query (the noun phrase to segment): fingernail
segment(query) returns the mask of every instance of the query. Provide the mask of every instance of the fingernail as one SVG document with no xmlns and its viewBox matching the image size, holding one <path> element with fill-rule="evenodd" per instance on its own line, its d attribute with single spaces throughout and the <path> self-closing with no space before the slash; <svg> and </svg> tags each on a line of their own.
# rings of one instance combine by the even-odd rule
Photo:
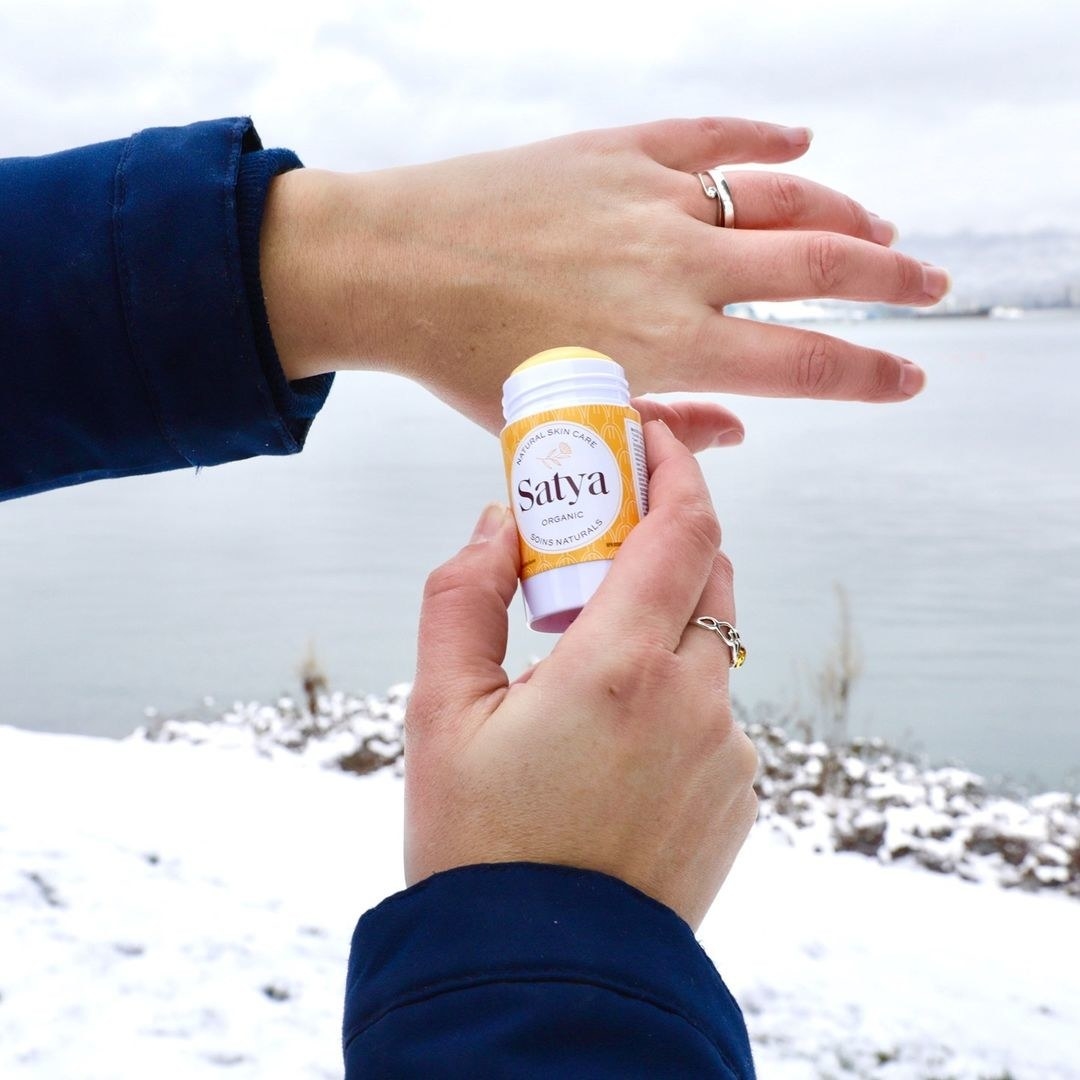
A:
<svg viewBox="0 0 1080 1080">
<path fill-rule="evenodd" d="M 875 214 L 871 213 L 871 238 L 874 243 L 885 246 L 891 246 L 895 243 L 899 236 L 898 228 L 894 223 Z"/>
<path fill-rule="evenodd" d="M 488 542 L 498 533 L 508 513 L 507 507 L 501 503 L 492 502 L 484 509 L 475 527 L 469 542 L 471 544 Z"/>
<path fill-rule="evenodd" d="M 711 444 L 714 447 L 729 447 L 738 445 L 743 442 L 745 434 L 743 428 L 731 428 L 719 432 L 715 435 Z"/>
<path fill-rule="evenodd" d="M 899 389 L 905 396 L 912 397 L 921 391 L 925 385 L 926 379 L 924 371 L 912 362 L 906 360 L 902 362 Z"/>
<path fill-rule="evenodd" d="M 784 132 L 792 143 L 803 143 L 808 145 L 813 141 L 814 134 L 812 128 L 802 126 L 796 127 L 787 127 Z"/>
<path fill-rule="evenodd" d="M 940 299 L 950 290 L 952 282 L 949 273 L 944 269 L 938 266 L 928 265 L 923 268 L 923 285 L 926 296 L 936 301 Z"/>
</svg>

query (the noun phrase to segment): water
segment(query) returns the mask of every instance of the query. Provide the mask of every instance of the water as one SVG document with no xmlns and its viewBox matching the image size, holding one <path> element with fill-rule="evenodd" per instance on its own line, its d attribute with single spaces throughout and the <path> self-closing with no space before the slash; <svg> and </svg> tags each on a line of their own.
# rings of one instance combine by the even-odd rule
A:
<svg viewBox="0 0 1080 1080">
<path fill-rule="evenodd" d="M 838 326 L 834 331 L 918 359 L 929 371 L 929 388 L 917 401 L 897 406 L 731 399 L 749 429 L 743 448 L 710 452 L 703 459 L 737 573 L 739 625 L 751 651 L 748 665 L 734 675 L 735 695 L 744 702 L 814 707 L 813 676 L 836 637 L 836 582 L 847 591 L 863 669 L 851 702 L 851 729 L 899 740 L 932 756 L 1036 786 L 1080 786 L 1080 382 L 1076 373 L 1080 321 L 1073 312 L 1014 320 L 911 320 Z M 483 503 L 506 495 L 497 442 L 415 387 L 385 375 L 341 376 L 302 456 L 100 483 L 0 505 L 0 721 L 40 729 L 121 735 L 140 722 L 147 704 L 169 712 L 195 708 L 206 694 L 225 702 L 295 690 L 297 667 L 312 648 L 336 687 L 376 692 L 413 674 L 415 625 L 424 575 L 464 542 Z M 517 670 L 550 647 L 551 639 L 527 631 L 515 600 L 508 666 Z"/>
</svg>

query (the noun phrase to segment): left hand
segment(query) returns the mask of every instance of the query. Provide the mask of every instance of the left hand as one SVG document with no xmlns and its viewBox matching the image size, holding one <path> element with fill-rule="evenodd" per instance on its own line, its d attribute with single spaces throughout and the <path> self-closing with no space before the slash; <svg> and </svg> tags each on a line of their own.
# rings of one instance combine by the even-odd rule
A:
<svg viewBox="0 0 1080 1080">
<path fill-rule="evenodd" d="M 261 270 L 273 335 L 289 378 L 337 368 L 378 368 L 409 376 L 491 431 L 500 429 L 499 387 L 512 368 L 531 354 L 558 344 L 599 348 L 624 366 L 633 392 L 700 391 L 889 402 L 906 400 L 922 388 L 923 372 L 904 358 L 807 329 L 728 317 L 724 305 L 742 301 L 832 297 L 913 305 L 934 304 L 949 287 L 946 272 L 890 248 L 895 230 L 846 195 L 805 179 L 752 169 L 729 172 L 738 228 L 716 227 L 716 202 L 706 197 L 694 172 L 720 164 L 775 163 L 798 159 L 809 147 L 809 131 L 740 119 L 708 117 L 578 133 L 520 147 L 373 173 L 346 174 L 301 170 L 278 177 L 270 187 L 262 233 Z"/>
</svg>

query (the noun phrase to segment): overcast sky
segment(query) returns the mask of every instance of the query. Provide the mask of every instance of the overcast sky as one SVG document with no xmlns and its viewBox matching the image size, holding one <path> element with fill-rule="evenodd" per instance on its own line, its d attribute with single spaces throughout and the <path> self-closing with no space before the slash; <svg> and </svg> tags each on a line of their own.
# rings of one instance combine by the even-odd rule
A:
<svg viewBox="0 0 1080 1080">
<path fill-rule="evenodd" d="M 268 145 L 290 145 L 311 165 L 353 170 L 420 161 L 573 131 L 677 115 L 728 114 L 810 125 L 816 132 L 814 148 L 794 170 L 840 188 L 899 223 L 902 233 L 1080 228 L 1080 5 L 1073 0 L 905 0 L 822 0 L 807 2 L 674 0 L 648 6 L 596 0 L 410 2 L 305 0 L 293 4 L 142 0 L 0 0 L 0 153 L 37 153 L 130 133 L 139 127 L 250 113 Z"/>
</svg>

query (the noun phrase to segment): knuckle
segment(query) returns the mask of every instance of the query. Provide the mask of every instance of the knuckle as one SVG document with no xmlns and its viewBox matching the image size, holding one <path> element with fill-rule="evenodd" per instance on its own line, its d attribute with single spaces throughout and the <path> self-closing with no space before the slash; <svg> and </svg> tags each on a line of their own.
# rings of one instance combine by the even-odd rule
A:
<svg viewBox="0 0 1080 1080">
<path fill-rule="evenodd" d="M 849 261 L 847 248 L 840 236 L 829 232 L 810 237 L 807 250 L 809 279 L 816 294 L 822 297 L 832 296 L 846 280 Z"/>
<path fill-rule="evenodd" d="M 754 121 L 750 129 L 751 137 L 758 146 L 768 145 L 775 142 L 777 137 L 777 130 L 776 125 L 768 122 Z"/>
<path fill-rule="evenodd" d="M 731 734 L 732 744 L 730 751 L 732 758 L 733 769 L 739 781 L 752 788 L 753 784 L 758 772 L 760 762 L 758 752 L 753 742 L 741 728 L 735 728 Z"/>
<path fill-rule="evenodd" d="M 786 174 L 774 173 L 769 175 L 769 196 L 778 225 L 792 225 L 798 223 L 806 215 L 806 200 L 801 182 L 796 177 Z"/>
<path fill-rule="evenodd" d="M 853 236 L 869 238 L 871 231 L 871 223 L 869 214 L 862 205 L 850 197 L 844 196 L 844 207 L 849 223 L 847 231 Z"/>
<path fill-rule="evenodd" d="M 917 300 L 923 297 L 924 291 L 924 276 L 922 266 L 912 258 L 897 253 L 893 253 L 896 269 L 896 276 L 898 299 L 907 300 Z"/>
<path fill-rule="evenodd" d="M 793 368 L 794 376 L 794 389 L 799 395 L 811 398 L 825 396 L 838 382 L 841 371 L 841 362 L 835 342 L 826 335 L 815 335 L 808 343 L 802 345 Z"/>
<path fill-rule="evenodd" d="M 690 503 L 680 510 L 679 518 L 683 529 L 692 544 L 714 552 L 719 548 L 722 538 L 721 526 L 712 506 L 704 502 Z"/>
<path fill-rule="evenodd" d="M 649 648 L 638 651 L 636 655 L 632 654 L 631 658 L 634 663 L 634 676 L 641 686 L 651 692 L 656 691 L 665 692 L 672 684 L 678 672 L 679 662 L 674 653 L 664 648 Z"/>
<path fill-rule="evenodd" d="M 727 134 L 727 122 L 722 118 L 711 116 L 701 116 L 694 118 L 691 122 L 694 134 L 698 136 L 705 142 L 721 140 Z"/>
<path fill-rule="evenodd" d="M 745 791 L 741 805 L 743 828 L 748 834 L 757 818 L 759 810 L 759 797 L 756 789 L 752 786 Z"/>
<path fill-rule="evenodd" d="M 734 582 L 734 567 L 729 557 L 722 551 L 718 550 L 714 561 L 713 574 L 717 578 L 721 585 L 730 590 Z"/>
<path fill-rule="evenodd" d="M 896 397 L 899 384 L 901 362 L 895 357 L 885 352 L 874 350 L 871 361 L 871 374 L 867 388 L 869 400 L 890 400 Z"/>
<path fill-rule="evenodd" d="M 431 571 L 426 580 L 423 595 L 423 599 L 425 604 L 441 600 L 466 588 L 470 580 L 458 560 L 452 559 Z"/>
<path fill-rule="evenodd" d="M 712 706 L 703 708 L 699 726 L 699 741 L 694 753 L 710 758 L 725 787 L 733 790 L 752 791 L 759 771 L 759 758 L 757 749 L 752 741 L 735 721 L 727 694 L 717 692 L 713 697 Z"/>
<path fill-rule="evenodd" d="M 639 718 L 652 723 L 656 699 L 667 696 L 678 675 L 678 658 L 669 651 L 643 642 L 623 649 L 618 656 L 606 663 L 604 685 L 608 704 L 615 706 L 624 722 Z M 646 703 L 649 707 L 643 708 L 641 703 Z"/>
<path fill-rule="evenodd" d="M 733 719 L 729 696 L 721 690 L 712 687 L 706 696 L 699 696 L 691 715 L 686 719 L 695 736 L 691 741 L 694 755 L 711 761 L 727 775 L 727 760 L 729 740 L 733 732 Z"/>
</svg>

